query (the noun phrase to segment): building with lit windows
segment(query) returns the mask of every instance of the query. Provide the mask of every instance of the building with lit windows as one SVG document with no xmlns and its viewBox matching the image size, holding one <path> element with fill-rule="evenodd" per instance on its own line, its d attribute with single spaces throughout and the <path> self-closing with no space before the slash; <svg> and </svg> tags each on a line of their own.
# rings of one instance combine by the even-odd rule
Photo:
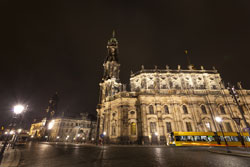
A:
<svg viewBox="0 0 250 167">
<path fill-rule="evenodd" d="M 221 76 L 215 68 L 207 70 L 202 66 L 197 70 L 190 64 L 187 69 L 183 69 L 178 65 L 177 69 L 172 69 L 168 66 L 164 69 L 159 69 L 156 67 L 153 69 L 145 69 L 143 65 L 140 71 L 130 74 L 130 90 L 126 90 L 126 85 L 122 84 L 119 79 L 120 65 L 118 61 L 118 42 L 113 33 L 113 37 L 108 42 L 107 46 L 108 54 L 103 64 L 104 70 L 104 74 L 100 86 L 100 94 L 99 103 L 97 107 L 98 118 L 97 123 L 97 139 L 112 143 L 129 143 L 148 144 L 153 143 L 166 144 L 169 140 L 169 133 L 175 131 L 186 132 L 190 131 L 195 132 L 202 132 L 219 131 L 219 126 L 215 119 L 216 115 L 222 118 L 222 127 L 225 132 L 237 132 L 247 126 L 241 120 L 241 126 L 237 126 L 231 118 L 241 118 L 241 115 L 235 103 L 231 97 L 229 92 L 221 82 Z M 250 114 L 249 110 L 250 98 L 250 90 L 244 90 L 239 83 L 237 92 L 239 93 L 240 104 L 243 109 L 246 120 L 250 123 Z"/>
<path fill-rule="evenodd" d="M 45 127 L 44 119 L 44 121 L 32 124 L 30 130 L 30 136 L 35 139 L 39 139 L 43 140 L 44 139 L 50 141 L 72 142 L 76 141 L 77 142 L 82 141 L 80 142 L 90 141 L 94 140 L 94 139 L 96 135 L 96 121 L 89 118 L 87 114 L 81 114 L 81 117 L 77 118 L 61 117 L 55 118 L 51 120 L 48 121 L 47 127 Z"/>
</svg>

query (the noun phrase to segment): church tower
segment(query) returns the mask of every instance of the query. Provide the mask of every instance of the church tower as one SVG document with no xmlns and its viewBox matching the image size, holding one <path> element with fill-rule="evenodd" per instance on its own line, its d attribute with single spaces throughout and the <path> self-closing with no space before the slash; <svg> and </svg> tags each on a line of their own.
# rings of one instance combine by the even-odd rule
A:
<svg viewBox="0 0 250 167">
<path fill-rule="evenodd" d="M 100 84 L 100 99 L 99 103 L 106 101 L 106 98 L 110 96 L 114 96 L 117 93 L 121 91 L 122 84 L 120 82 L 119 75 L 120 69 L 120 65 L 118 62 L 118 56 L 119 52 L 118 47 L 118 41 L 115 37 L 115 32 L 114 30 L 112 36 L 109 41 L 108 39 L 107 48 L 107 56 L 105 60 L 103 65 L 104 69 L 104 73 L 103 76 L 102 81 Z"/>
</svg>

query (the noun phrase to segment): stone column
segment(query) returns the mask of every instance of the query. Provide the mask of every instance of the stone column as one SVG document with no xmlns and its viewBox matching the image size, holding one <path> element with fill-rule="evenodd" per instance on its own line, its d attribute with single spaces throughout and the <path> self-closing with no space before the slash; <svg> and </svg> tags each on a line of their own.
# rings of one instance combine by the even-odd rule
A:
<svg viewBox="0 0 250 167">
<path fill-rule="evenodd" d="M 149 138 L 148 133 L 147 120 L 146 105 L 147 104 L 141 104 L 141 112 L 142 126 L 142 130 L 143 140 L 142 144 L 149 144 Z"/>
</svg>

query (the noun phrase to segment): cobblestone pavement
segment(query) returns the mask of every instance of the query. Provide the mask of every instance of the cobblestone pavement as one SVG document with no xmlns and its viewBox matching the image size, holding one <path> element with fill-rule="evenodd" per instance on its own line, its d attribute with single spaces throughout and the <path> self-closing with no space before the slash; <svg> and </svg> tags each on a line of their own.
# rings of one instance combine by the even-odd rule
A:
<svg viewBox="0 0 250 167">
<path fill-rule="evenodd" d="M 76 167 L 89 166 L 126 167 L 131 166 L 142 167 L 152 167 L 156 166 L 175 167 L 187 166 L 208 167 L 214 166 L 219 167 L 240 167 L 244 166 L 245 167 L 250 166 L 250 158 L 227 155 L 212 153 L 207 151 L 208 148 L 192 147 L 137 147 L 115 146 L 92 146 L 88 145 L 84 146 L 64 145 L 55 145 L 34 143 L 30 143 L 21 149 L 22 157 L 20 167 Z"/>
</svg>

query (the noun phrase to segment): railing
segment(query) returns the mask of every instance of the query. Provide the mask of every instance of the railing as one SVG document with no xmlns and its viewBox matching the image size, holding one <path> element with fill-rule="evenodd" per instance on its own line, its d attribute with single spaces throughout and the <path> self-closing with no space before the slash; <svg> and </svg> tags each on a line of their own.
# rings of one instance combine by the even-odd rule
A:
<svg viewBox="0 0 250 167">
<path fill-rule="evenodd" d="M 131 73 L 131 77 L 133 77 L 140 74 L 145 73 L 169 73 L 167 72 L 172 73 L 217 73 L 217 70 L 187 70 L 179 69 L 181 70 L 165 69 L 143 69 L 141 70 L 136 72 L 132 74 Z"/>
</svg>

